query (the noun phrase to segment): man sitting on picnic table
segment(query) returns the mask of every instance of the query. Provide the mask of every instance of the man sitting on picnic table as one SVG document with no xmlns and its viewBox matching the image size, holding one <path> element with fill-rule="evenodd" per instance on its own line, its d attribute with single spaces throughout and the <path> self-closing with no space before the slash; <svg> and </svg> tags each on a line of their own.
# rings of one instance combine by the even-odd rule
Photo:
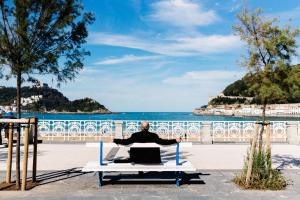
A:
<svg viewBox="0 0 300 200">
<path fill-rule="evenodd" d="M 140 132 L 134 133 L 129 138 L 125 139 L 114 139 L 113 142 L 117 144 L 126 145 L 128 145 L 134 143 L 156 143 L 162 145 L 170 145 L 175 144 L 181 142 L 181 138 L 173 139 L 169 140 L 160 138 L 157 134 L 150 132 L 149 131 L 149 122 L 145 121 L 144 120 L 141 124 L 141 128 L 142 130 Z M 129 163 L 127 162 L 139 163 L 148 164 L 161 163 L 160 148 L 158 147 L 154 147 L 149 148 L 130 148 L 130 158 L 125 160 L 117 160 L 113 161 L 116 163 Z"/>
</svg>

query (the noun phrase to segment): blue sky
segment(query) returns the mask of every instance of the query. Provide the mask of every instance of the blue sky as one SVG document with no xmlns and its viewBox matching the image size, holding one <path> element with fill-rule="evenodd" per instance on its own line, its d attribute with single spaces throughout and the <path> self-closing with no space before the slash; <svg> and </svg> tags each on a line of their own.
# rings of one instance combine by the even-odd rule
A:
<svg viewBox="0 0 300 200">
<path fill-rule="evenodd" d="M 245 70 L 238 65 L 238 61 L 244 50 L 242 42 L 233 34 L 232 27 L 236 22 L 236 15 L 243 6 L 243 0 L 118 0 L 83 0 L 86 10 L 95 12 L 96 22 L 89 27 L 89 36 L 87 44 L 83 47 L 91 52 L 91 56 L 86 58 L 84 69 L 72 83 L 62 85 L 59 89 L 70 99 L 89 97 L 96 99 L 113 111 L 191 111 L 195 108 L 207 103 L 208 97 L 217 95 L 229 84 L 243 76 Z M 279 17 L 284 24 L 291 18 L 293 27 L 300 25 L 300 0 L 263 0 L 248 0 L 248 5 L 251 10 L 257 7 L 262 8 L 267 16 Z M 1 80 L 0 85 L 10 85 L 14 81 L 5 82 Z M 51 78 L 42 78 L 51 85 Z M 295 58 L 295 63 L 300 59 Z"/>
</svg>

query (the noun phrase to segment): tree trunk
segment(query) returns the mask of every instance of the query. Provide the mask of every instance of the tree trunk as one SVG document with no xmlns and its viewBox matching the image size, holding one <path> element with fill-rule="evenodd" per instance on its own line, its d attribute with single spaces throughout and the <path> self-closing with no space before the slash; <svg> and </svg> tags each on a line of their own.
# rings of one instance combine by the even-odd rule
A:
<svg viewBox="0 0 300 200">
<path fill-rule="evenodd" d="M 262 150 L 263 142 L 263 135 L 265 127 L 266 121 L 266 106 L 267 104 L 265 99 L 264 101 L 262 115 L 262 124 L 261 129 L 259 135 L 259 149 L 257 150 L 261 151 Z"/>
<path fill-rule="evenodd" d="M 271 149 L 271 130 L 270 125 L 269 123 L 266 127 L 267 134 L 266 141 L 266 145 L 267 143 L 266 147 L 267 163 L 267 168 L 269 176 L 269 178 L 272 178 L 272 164 Z"/>
<path fill-rule="evenodd" d="M 258 135 L 259 128 L 259 124 L 256 124 L 255 132 L 254 135 L 251 146 L 249 156 L 247 169 L 246 180 L 245 185 L 247 189 L 249 186 L 249 184 L 252 172 L 253 164 L 254 154 L 256 150 L 256 146 Z"/>
<path fill-rule="evenodd" d="M 20 125 L 19 123 L 17 130 L 17 136 L 16 153 L 16 187 L 19 191 L 20 187 L 20 143 L 21 137 L 20 139 L 20 134 L 21 128 L 20 130 Z M 17 114 L 18 118 L 21 118 L 21 77 L 21 72 L 18 72 L 17 75 L 17 95 L 16 99 L 17 105 Z"/>
<path fill-rule="evenodd" d="M 2 145 L 2 133 L 1 135 L 2 129 L 2 124 L 0 122 L 0 145 Z"/>
<path fill-rule="evenodd" d="M 8 151 L 7 164 L 6 171 L 7 169 L 6 174 L 6 183 L 11 183 L 11 179 L 12 163 L 13 146 L 13 123 L 9 123 L 9 127 L 8 142 Z"/>
</svg>

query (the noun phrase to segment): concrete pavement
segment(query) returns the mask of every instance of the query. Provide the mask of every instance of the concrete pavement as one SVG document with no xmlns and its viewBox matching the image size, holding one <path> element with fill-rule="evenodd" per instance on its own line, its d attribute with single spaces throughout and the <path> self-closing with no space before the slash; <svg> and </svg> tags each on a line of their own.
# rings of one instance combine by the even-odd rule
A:
<svg viewBox="0 0 300 200">
<path fill-rule="evenodd" d="M 249 145 L 243 144 L 224 144 L 204 145 L 196 144 L 190 149 L 186 150 L 182 150 L 181 158 L 187 159 L 191 161 L 197 169 L 241 169 L 242 167 L 244 158 L 249 147 Z M 56 170 L 60 170 L 83 167 L 88 161 L 99 159 L 99 152 L 98 148 L 88 148 L 83 144 L 39 144 L 38 149 L 38 169 L 43 171 Z M 274 167 L 282 169 L 300 169 L 300 145 L 276 144 L 272 144 L 272 151 Z M 162 158 L 171 159 L 175 159 L 175 146 L 161 149 Z M 105 149 L 104 154 L 106 155 L 110 152 L 117 152 L 116 157 L 120 158 L 124 158 L 128 157 L 128 149 L 120 148 L 122 149 L 110 151 L 112 149 Z M 5 162 L 7 155 L 7 149 L 5 148 L 0 149 L 0 171 L 5 169 Z M 32 150 L 30 147 L 30 154 L 29 169 L 31 169 Z"/>
<path fill-rule="evenodd" d="M 281 199 L 298 200 L 300 197 L 300 170 L 285 170 L 284 173 L 287 178 L 291 180 L 289 185 L 286 190 L 280 191 L 270 191 L 242 190 L 231 182 L 236 172 L 231 170 L 201 170 L 197 173 L 198 179 L 195 175 L 192 180 L 188 181 L 180 187 L 176 188 L 174 179 L 170 179 L 163 181 L 161 179 L 157 181 L 135 181 L 133 175 L 127 175 L 127 179 L 123 179 L 116 181 L 112 181 L 100 188 L 96 184 L 96 177 L 93 173 L 83 174 L 78 171 L 74 170 L 63 173 L 62 171 L 50 172 L 40 172 L 39 178 L 43 180 L 41 185 L 29 191 L 23 192 L 10 192 L 0 191 L 0 199 L 11 200 L 21 199 L 26 200 L 39 200 L 70 199 L 75 200 L 80 199 L 97 200 L 101 199 L 110 200 L 115 200 L 166 199 L 183 199 L 187 200 L 191 199 L 219 199 L 230 200 L 234 199 L 249 200 L 264 200 L 268 199 L 277 200 Z M 121 177 L 126 178 L 126 174 Z M 154 175 L 149 175 L 153 178 Z M 164 175 L 159 176 L 164 178 Z"/>
<path fill-rule="evenodd" d="M 10 200 L 22 199 L 27 200 L 34 200 L 43 199 L 47 200 L 58 199 L 87 199 L 91 200 L 96 199 L 152 199 L 223 199 L 227 200 L 236 199 L 250 200 L 269 199 L 300 199 L 300 146 L 283 144 L 274 144 L 272 147 L 274 167 L 284 169 L 283 173 L 289 179 L 289 184 L 286 190 L 280 191 L 270 191 L 242 190 L 231 182 L 235 175 L 242 166 L 244 157 L 249 146 L 245 144 L 226 144 L 204 145 L 194 145 L 192 149 L 188 151 L 183 151 L 182 158 L 188 159 L 197 167 L 198 171 L 187 175 L 183 185 L 177 189 L 175 185 L 174 174 L 170 173 L 146 173 L 142 179 L 135 174 L 127 173 L 122 173 L 122 176 L 118 173 L 105 173 L 106 184 L 100 189 L 96 183 L 97 177 L 95 173 L 82 173 L 79 168 L 84 166 L 88 160 L 98 160 L 98 148 L 88 148 L 83 144 L 40 144 L 38 148 L 38 178 L 41 182 L 41 185 L 29 191 L 23 192 L 14 192 L 0 191 L 0 199 Z M 0 148 L 0 180 L 4 180 L 5 172 L 6 148 Z M 173 159 L 175 156 L 174 147 L 161 150 L 163 159 Z M 116 156 L 120 158 L 129 156 L 126 149 L 119 149 Z M 105 150 L 105 154 L 111 153 L 114 151 Z"/>
</svg>

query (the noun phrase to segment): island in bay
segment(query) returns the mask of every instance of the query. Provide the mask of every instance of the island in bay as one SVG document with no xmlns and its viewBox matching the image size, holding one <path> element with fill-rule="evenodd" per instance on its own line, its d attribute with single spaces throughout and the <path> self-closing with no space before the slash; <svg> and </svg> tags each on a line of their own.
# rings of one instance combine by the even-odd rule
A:
<svg viewBox="0 0 300 200">
<path fill-rule="evenodd" d="M 30 86 L 22 87 L 22 94 L 21 103 L 23 112 L 30 112 L 53 113 L 75 113 L 104 114 L 108 114 L 112 113 L 109 109 L 95 100 L 88 97 L 71 101 L 58 90 L 50 87 L 46 84 L 41 84 L 37 86 Z M 16 88 L 10 87 L 0 86 L 0 110 L 6 111 L 9 105 L 13 111 L 16 111 Z"/>
</svg>

